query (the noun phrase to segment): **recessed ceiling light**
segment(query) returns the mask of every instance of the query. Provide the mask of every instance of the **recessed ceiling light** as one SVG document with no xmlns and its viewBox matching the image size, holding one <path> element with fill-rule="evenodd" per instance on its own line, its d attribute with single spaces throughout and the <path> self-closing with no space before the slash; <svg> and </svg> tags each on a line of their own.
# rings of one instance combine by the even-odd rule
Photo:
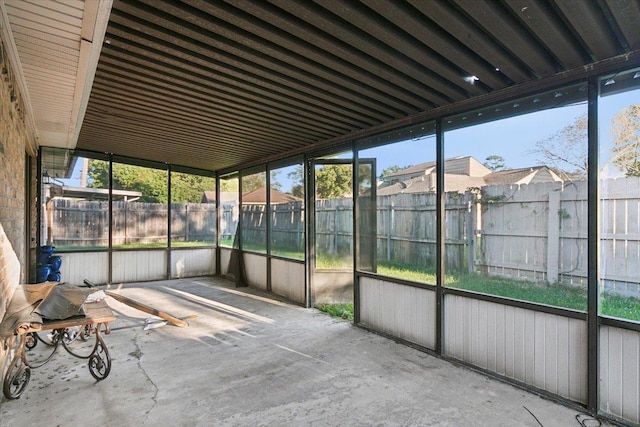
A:
<svg viewBox="0 0 640 427">
<path fill-rule="evenodd" d="M 556 92 L 554 95 L 555 98 L 558 98 L 563 96 L 561 92 Z"/>
<path fill-rule="evenodd" d="M 635 72 L 635 73 L 633 77 L 635 79 L 640 78 L 640 71 L 639 71 Z"/>
<path fill-rule="evenodd" d="M 540 99 L 536 97 L 536 98 L 533 99 L 533 103 L 539 103 L 540 101 Z"/>
<path fill-rule="evenodd" d="M 515 108 L 519 107 L 521 105 L 518 103 L 514 103 L 513 106 Z"/>
<path fill-rule="evenodd" d="M 613 78 L 609 78 L 611 79 L 606 80 L 604 84 L 606 86 L 611 85 L 616 83 L 614 79 Z"/>
</svg>

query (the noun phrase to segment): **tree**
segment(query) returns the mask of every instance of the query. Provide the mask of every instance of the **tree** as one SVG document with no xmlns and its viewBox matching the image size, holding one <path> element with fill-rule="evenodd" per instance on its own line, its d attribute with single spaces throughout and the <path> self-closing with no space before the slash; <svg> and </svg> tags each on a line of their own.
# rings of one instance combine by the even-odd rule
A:
<svg viewBox="0 0 640 427">
<path fill-rule="evenodd" d="M 502 156 L 496 155 L 491 155 L 487 157 L 486 157 L 485 161 L 483 165 L 492 171 L 500 171 L 506 169 L 505 160 Z"/>
<path fill-rule="evenodd" d="M 238 192 L 239 186 L 239 181 L 237 175 L 232 178 L 221 179 L 220 182 L 220 188 L 222 192 Z"/>
<path fill-rule="evenodd" d="M 171 180 L 171 195 L 172 203 L 201 203 L 204 191 L 215 191 L 215 178 L 183 173 L 172 173 Z"/>
<path fill-rule="evenodd" d="M 351 165 L 339 164 L 334 165 L 325 165 L 316 170 L 316 196 L 321 199 L 346 197 L 352 194 L 352 170 Z"/>
<path fill-rule="evenodd" d="M 282 185 L 283 184 L 278 181 L 278 175 L 282 172 L 280 171 L 273 170 L 271 171 L 270 182 L 270 187 L 273 189 L 280 191 L 282 189 Z"/>
<path fill-rule="evenodd" d="M 266 176 L 265 172 L 256 173 L 242 177 L 242 190 L 243 194 L 251 192 L 260 188 L 266 188 Z"/>
<path fill-rule="evenodd" d="M 301 164 L 296 166 L 294 170 L 288 173 L 287 176 L 293 183 L 291 189 L 292 189 L 291 193 L 295 196 L 300 198 L 304 198 L 304 168 Z"/>
<path fill-rule="evenodd" d="M 626 176 L 640 176 L 640 105 L 631 105 L 624 108 L 617 113 L 612 120 L 612 126 L 613 146 L 612 150 L 613 158 L 613 162 L 620 170 L 624 171 Z"/>
<path fill-rule="evenodd" d="M 588 169 L 587 148 L 587 114 L 576 117 L 573 123 L 566 126 L 551 136 L 543 140 L 536 142 L 535 147 L 531 152 L 540 156 L 543 163 L 559 173 L 562 179 L 570 179 L 578 177 L 585 177 Z"/>
<path fill-rule="evenodd" d="M 410 167 L 411 166 L 407 166 L 403 168 L 402 168 L 397 165 L 393 165 L 383 169 L 379 177 L 380 180 L 384 180 L 384 178 L 403 169 Z"/>
<path fill-rule="evenodd" d="M 113 190 L 120 190 L 137 191 L 141 193 L 140 202 L 164 203 L 168 202 L 167 179 L 167 171 L 138 166 L 113 163 Z M 215 180 L 210 177 L 181 173 L 172 173 L 171 186 L 172 203 L 200 203 L 205 190 L 215 190 Z M 95 160 L 91 159 L 88 166 L 88 185 L 92 188 L 108 188 L 109 182 L 109 170 L 107 161 Z"/>
</svg>

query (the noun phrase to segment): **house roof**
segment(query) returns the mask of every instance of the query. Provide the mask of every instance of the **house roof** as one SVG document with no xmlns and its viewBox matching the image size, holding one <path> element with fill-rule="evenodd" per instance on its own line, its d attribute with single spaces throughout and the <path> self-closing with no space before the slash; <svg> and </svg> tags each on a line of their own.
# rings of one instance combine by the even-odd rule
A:
<svg viewBox="0 0 640 427">
<path fill-rule="evenodd" d="M 535 173 L 542 171 L 551 171 L 547 166 L 534 166 L 525 168 L 501 170 L 502 171 L 495 171 L 484 177 L 484 179 L 487 185 L 497 185 L 514 184 Z"/>
<path fill-rule="evenodd" d="M 380 133 L 397 127 L 465 111 L 605 73 L 640 65 L 640 8 L 637 2 L 608 0 L 488 1 L 473 0 L 345 1 L 238 1 L 102 0 L 79 2 L 4 0 L 0 3 L 2 40 L 14 74 L 31 141 L 30 152 L 39 146 L 75 148 L 224 172 Z M 528 109 L 550 108 L 558 102 L 551 95 Z M 625 82 L 617 81 L 601 90 L 610 92 Z M 476 120 L 494 120 L 495 116 L 485 114 Z M 563 99 L 571 103 L 570 92 Z"/>
<path fill-rule="evenodd" d="M 404 168 L 394 173 L 388 174 L 385 178 L 392 180 L 396 177 L 401 176 L 417 174 L 423 174 L 430 169 L 433 169 L 436 165 L 435 160 L 430 162 L 420 163 L 420 164 Z"/>
<path fill-rule="evenodd" d="M 224 192 L 224 191 L 220 193 L 221 195 L 221 203 L 236 201 L 238 198 L 238 192 Z M 216 191 L 203 191 L 202 203 L 215 203 L 216 199 Z"/>
<path fill-rule="evenodd" d="M 445 178 L 444 183 L 446 192 L 463 192 L 473 187 L 481 187 L 487 185 L 499 185 L 520 184 L 532 182 L 537 174 L 544 173 L 539 179 L 543 181 L 558 181 L 562 180 L 546 166 L 536 166 L 527 168 L 511 169 L 492 172 L 483 176 L 472 176 L 455 173 L 445 173 Z M 436 192 L 436 173 L 432 171 L 430 173 L 399 182 L 389 185 L 383 185 L 377 189 L 377 195 L 381 196 L 402 193 L 411 193 Z M 414 169 L 416 173 L 423 169 L 429 170 L 427 166 L 426 168 Z M 427 162 L 422 165 L 428 165 Z"/>
<path fill-rule="evenodd" d="M 266 193 L 265 186 L 249 192 L 242 194 L 242 204 L 263 204 L 267 202 L 266 197 Z M 270 189 L 270 203 L 274 204 L 278 203 L 282 203 L 299 202 L 304 200 L 290 194 L 283 193 L 279 191 L 274 189 Z"/>
<path fill-rule="evenodd" d="M 262 187 L 255 190 L 242 194 L 242 200 L 243 204 L 262 204 L 266 203 L 266 194 L 265 187 Z M 304 200 L 290 194 L 283 193 L 274 189 L 270 189 L 270 197 L 271 203 L 286 203 L 303 201 Z M 224 202 L 238 201 L 238 196 L 237 192 L 221 192 L 221 201 Z M 215 203 L 216 191 L 205 191 L 202 199 L 204 203 Z"/>
</svg>

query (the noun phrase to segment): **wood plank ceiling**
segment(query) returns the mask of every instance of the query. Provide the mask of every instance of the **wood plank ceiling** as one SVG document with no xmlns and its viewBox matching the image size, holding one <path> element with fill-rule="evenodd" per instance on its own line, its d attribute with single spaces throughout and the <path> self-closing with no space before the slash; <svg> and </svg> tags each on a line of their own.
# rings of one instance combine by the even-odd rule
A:
<svg viewBox="0 0 640 427">
<path fill-rule="evenodd" d="M 180 2 L 155 0 L 115 0 L 77 147 L 204 169 L 223 170 L 300 152 L 431 112 L 443 111 L 461 102 L 537 82 L 616 58 L 633 57 L 640 48 L 640 2 L 633 0 L 410 0 L 406 1 L 270 0 L 184 0 Z"/>
</svg>

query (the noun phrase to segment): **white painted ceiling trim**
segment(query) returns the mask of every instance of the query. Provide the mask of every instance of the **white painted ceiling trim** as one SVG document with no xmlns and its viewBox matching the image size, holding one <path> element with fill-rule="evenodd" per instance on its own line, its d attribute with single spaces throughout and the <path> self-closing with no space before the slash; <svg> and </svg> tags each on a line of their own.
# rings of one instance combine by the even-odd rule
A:
<svg viewBox="0 0 640 427">
<path fill-rule="evenodd" d="M 6 7 L 5 0 L 0 0 L 0 18 L 1 34 L 6 54 L 9 60 L 17 84 L 25 111 L 25 119 L 28 136 L 28 142 L 27 151 L 29 155 L 35 155 L 38 145 L 39 138 L 37 128 L 35 124 L 32 106 L 20 59 L 12 32 Z"/>
<path fill-rule="evenodd" d="M 39 146 L 47 146 L 73 149 L 76 145 L 86 110 L 111 11 L 113 0 L 78 0 L 66 2 L 57 2 L 50 0 L 0 0 L 0 23 L 2 27 L 2 37 L 24 106 L 29 143 L 28 151 L 33 155 Z"/>
<path fill-rule="evenodd" d="M 67 143 L 67 148 L 75 148 L 87 106 L 106 32 L 113 0 L 86 1 L 84 12 L 81 36 L 80 54 L 75 94 L 72 113 L 69 136 Z"/>
</svg>

